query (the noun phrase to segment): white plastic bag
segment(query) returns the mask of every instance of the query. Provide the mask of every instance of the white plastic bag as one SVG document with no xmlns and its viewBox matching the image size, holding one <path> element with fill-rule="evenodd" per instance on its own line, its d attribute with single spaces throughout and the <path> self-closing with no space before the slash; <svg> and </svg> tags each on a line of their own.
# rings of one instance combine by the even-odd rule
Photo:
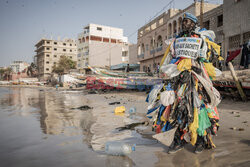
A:
<svg viewBox="0 0 250 167">
<path fill-rule="evenodd" d="M 160 94 L 160 98 L 161 104 L 164 104 L 162 105 L 167 106 L 173 104 L 175 100 L 175 95 L 174 91 L 170 90 L 172 91 L 166 91 L 168 90 L 164 91 Z"/>
<path fill-rule="evenodd" d="M 175 64 L 169 64 L 167 65 L 162 65 L 161 67 L 161 71 L 166 74 L 168 78 L 171 78 L 177 76 L 182 72 L 177 69 L 177 65 Z"/>
</svg>

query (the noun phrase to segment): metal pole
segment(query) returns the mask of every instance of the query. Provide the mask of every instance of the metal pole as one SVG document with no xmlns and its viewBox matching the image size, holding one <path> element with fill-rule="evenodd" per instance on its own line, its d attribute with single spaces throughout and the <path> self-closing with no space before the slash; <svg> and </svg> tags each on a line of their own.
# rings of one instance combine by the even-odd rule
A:
<svg viewBox="0 0 250 167">
<path fill-rule="evenodd" d="M 153 66 L 152 72 L 155 72 L 153 70 L 155 70 L 155 38 L 153 36 Z"/>
<path fill-rule="evenodd" d="M 110 33 L 109 46 L 109 67 L 111 70 L 111 27 L 110 29 Z"/>
<path fill-rule="evenodd" d="M 203 28 L 203 12 L 204 0 L 201 0 L 200 7 L 200 28 Z"/>
</svg>

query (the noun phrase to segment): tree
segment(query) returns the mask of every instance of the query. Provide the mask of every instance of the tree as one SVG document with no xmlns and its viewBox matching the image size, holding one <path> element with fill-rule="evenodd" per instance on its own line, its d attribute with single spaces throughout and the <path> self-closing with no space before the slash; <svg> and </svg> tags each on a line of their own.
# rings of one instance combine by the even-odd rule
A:
<svg viewBox="0 0 250 167">
<path fill-rule="evenodd" d="M 30 66 L 28 66 L 27 71 L 27 75 L 32 77 L 36 77 L 37 71 L 37 66 L 33 63 L 32 62 Z"/>
<path fill-rule="evenodd" d="M 66 56 L 62 56 L 59 61 L 58 65 L 54 65 L 52 68 L 54 69 L 51 71 L 60 75 L 65 74 L 63 73 L 68 73 L 70 69 L 75 69 L 76 67 L 76 62 L 72 60 Z"/>
<path fill-rule="evenodd" d="M 0 69 L 0 80 L 2 80 L 5 72 L 5 69 Z"/>
<path fill-rule="evenodd" d="M 5 69 L 5 76 L 7 76 L 7 80 L 9 81 L 10 74 L 12 73 L 12 68 L 11 67 L 7 67 L 9 68 Z"/>
</svg>

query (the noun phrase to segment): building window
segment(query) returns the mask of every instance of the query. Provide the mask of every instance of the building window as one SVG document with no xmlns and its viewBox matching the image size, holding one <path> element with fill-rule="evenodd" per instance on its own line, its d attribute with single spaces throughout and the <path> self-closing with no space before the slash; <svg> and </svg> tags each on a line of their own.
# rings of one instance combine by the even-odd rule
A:
<svg viewBox="0 0 250 167">
<path fill-rule="evenodd" d="M 240 34 L 237 35 L 229 37 L 229 49 L 233 49 L 241 47 L 240 46 Z"/>
<path fill-rule="evenodd" d="M 47 54 L 46 57 L 50 57 L 51 56 Z"/>
<path fill-rule="evenodd" d="M 47 61 L 46 64 L 49 64 L 49 61 Z"/>
<path fill-rule="evenodd" d="M 54 62 L 54 65 L 56 65 L 56 62 Z"/>
<path fill-rule="evenodd" d="M 51 49 L 47 47 L 46 49 L 49 50 Z"/>
<path fill-rule="evenodd" d="M 70 51 L 71 52 L 72 52 L 71 48 Z"/>
<path fill-rule="evenodd" d="M 153 23 L 151 26 L 151 30 L 154 30 L 156 27 L 156 23 Z"/>
<path fill-rule="evenodd" d="M 63 51 L 66 51 L 66 49 L 63 49 Z"/>
<path fill-rule="evenodd" d="M 72 59 L 72 56 L 69 57 Z"/>
<path fill-rule="evenodd" d="M 50 44 L 50 41 L 47 41 L 47 44 Z"/>
<path fill-rule="evenodd" d="M 49 71 L 49 68 L 46 68 L 46 71 Z"/>
<path fill-rule="evenodd" d="M 111 39 L 111 43 L 116 43 L 116 39 Z"/>
<path fill-rule="evenodd" d="M 103 38 L 103 42 L 109 42 L 109 38 Z"/>
<path fill-rule="evenodd" d="M 128 51 L 123 51 L 122 53 L 122 57 L 127 57 L 128 53 Z"/>
<path fill-rule="evenodd" d="M 102 37 L 94 36 L 90 36 L 90 39 L 96 41 L 102 41 Z"/>
<path fill-rule="evenodd" d="M 217 15 L 217 27 L 219 27 L 223 25 L 223 15 L 219 15 L 218 17 Z"/>
<path fill-rule="evenodd" d="M 98 32 L 99 31 L 102 31 L 102 28 L 101 27 L 97 27 Z"/>
<path fill-rule="evenodd" d="M 54 55 L 55 59 L 57 56 L 58 55 Z"/>
<path fill-rule="evenodd" d="M 163 23 L 163 18 L 159 19 L 159 25 L 162 25 Z"/>
<path fill-rule="evenodd" d="M 205 27 L 208 31 L 209 30 L 210 22 L 209 20 L 203 23 L 204 29 Z"/>
<path fill-rule="evenodd" d="M 243 44 L 247 43 L 250 39 L 250 31 L 249 31 L 243 34 Z"/>
<path fill-rule="evenodd" d="M 64 46 L 66 46 L 66 43 L 63 43 Z"/>
<path fill-rule="evenodd" d="M 72 46 L 71 42 L 70 45 L 71 46 Z"/>
<path fill-rule="evenodd" d="M 54 42 L 55 45 L 57 45 L 57 42 Z"/>
<path fill-rule="evenodd" d="M 57 51 L 57 48 L 54 48 L 54 51 Z"/>
</svg>

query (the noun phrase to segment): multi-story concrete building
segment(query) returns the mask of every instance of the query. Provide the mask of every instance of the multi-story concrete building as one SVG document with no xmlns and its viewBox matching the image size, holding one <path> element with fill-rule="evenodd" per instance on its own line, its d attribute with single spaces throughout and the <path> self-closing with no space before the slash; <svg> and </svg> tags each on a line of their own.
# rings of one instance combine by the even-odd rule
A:
<svg viewBox="0 0 250 167">
<path fill-rule="evenodd" d="M 16 73 L 20 73 L 21 72 L 29 66 L 30 65 L 26 62 L 22 61 L 15 61 L 11 64 L 10 65 L 10 66 L 12 70 L 12 72 Z"/>
<path fill-rule="evenodd" d="M 214 31 L 216 36 L 215 41 L 215 42 L 221 46 L 222 46 L 223 40 L 223 5 L 221 5 L 209 11 L 204 13 L 203 16 L 203 27 L 209 30 L 210 30 Z M 197 18 L 200 20 L 200 17 Z"/>
<path fill-rule="evenodd" d="M 142 27 L 138 31 L 138 44 L 137 42 L 138 50 L 138 56 L 140 63 L 140 71 L 147 71 L 149 68 L 151 72 L 157 71 L 156 70 L 157 65 L 161 60 L 168 45 L 163 41 L 170 39 L 178 34 L 181 30 L 182 17 L 184 12 L 189 12 L 196 16 L 200 16 L 200 2 L 195 2 L 183 10 L 177 9 L 170 9 L 166 12 L 163 13 L 159 16 Z M 215 8 L 220 5 L 204 3 L 203 11 L 204 13 Z"/>
<path fill-rule="evenodd" d="M 89 24 L 83 28 L 83 32 L 78 35 L 77 48 L 77 69 L 85 69 L 88 65 L 93 66 L 103 67 L 108 66 L 108 67 L 119 64 L 127 60 L 125 58 L 128 54 L 128 38 L 123 36 L 123 29 L 106 26 L 94 24 Z"/>
<path fill-rule="evenodd" d="M 242 45 L 246 43 L 250 40 L 250 13 L 248 12 L 250 5 L 250 1 L 242 0 L 226 0 L 223 4 L 214 9 L 207 12 L 203 14 L 203 24 L 205 28 L 215 31 L 216 37 L 215 42 L 222 46 L 222 55 L 226 61 L 228 51 L 233 51 L 241 48 Z M 241 54 L 234 59 L 233 64 L 237 66 L 237 69 L 240 62 Z M 227 69 L 224 63 L 223 71 Z"/>
<path fill-rule="evenodd" d="M 42 39 L 35 45 L 36 49 L 35 62 L 37 66 L 38 70 L 38 75 L 39 79 L 45 80 L 49 77 L 52 72 L 52 67 L 58 63 L 60 59 L 61 56 L 66 56 L 73 60 L 73 61 L 77 61 L 77 59 L 76 42 L 74 40 L 70 39 L 60 40 Z"/>
<path fill-rule="evenodd" d="M 250 39 L 250 1 L 248 0 L 224 0 L 223 9 L 223 27 L 224 39 L 225 43 L 224 46 L 224 50 L 225 56 L 228 51 L 233 51 L 240 48 L 242 44 L 243 44 L 247 43 Z M 241 56 L 239 56 L 235 58 L 234 63 L 235 65 L 239 65 Z"/>
<path fill-rule="evenodd" d="M 137 56 L 137 44 L 130 44 L 129 46 L 129 50 L 128 55 L 129 53 L 128 58 L 129 59 L 128 62 L 130 64 L 138 64 L 139 62 L 139 60 Z"/>
</svg>

